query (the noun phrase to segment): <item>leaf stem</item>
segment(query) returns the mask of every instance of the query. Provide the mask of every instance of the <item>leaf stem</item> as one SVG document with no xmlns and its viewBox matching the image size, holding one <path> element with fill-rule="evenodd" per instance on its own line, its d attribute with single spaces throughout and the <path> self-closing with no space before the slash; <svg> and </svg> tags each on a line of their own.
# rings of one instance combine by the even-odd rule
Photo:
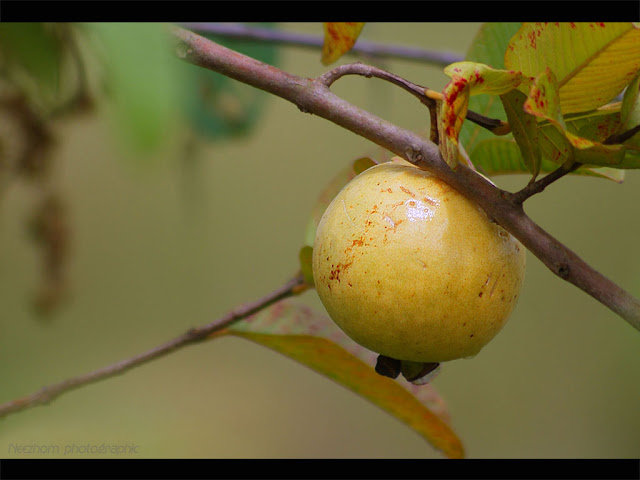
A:
<svg viewBox="0 0 640 480">
<path fill-rule="evenodd" d="M 306 285 L 300 273 L 279 288 L 258 300 L 239 306 L 222 317 L 202 326 L 190 329 L 181 335 L 171 340 L 142 353 L 91 372 L 47 386 L 34 393 L 5 403 L 0 405 L 0 418 L 35 406 L 47 404 L 59 396 L 74 389 L 124 373 L 132 369 L 169 354 L 186 346 L 204 341 L 214 334 L 236 322 L 242 320 L 279 301 L 297 294 L 306 289 Z"/>
</svg>

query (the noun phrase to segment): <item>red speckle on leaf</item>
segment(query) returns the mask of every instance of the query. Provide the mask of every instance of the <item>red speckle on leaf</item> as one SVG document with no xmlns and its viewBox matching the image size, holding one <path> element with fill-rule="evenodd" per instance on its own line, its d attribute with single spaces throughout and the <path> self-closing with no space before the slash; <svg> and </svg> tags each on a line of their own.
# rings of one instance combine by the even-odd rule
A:
<svg viewBox="0 0 640 480">
<path fill-rule="evenodd" d="M 605 23 L 601 22 L 597 22 L 596 25 L 602 28 L 605 28 Z"/>
<path fill-rule="evenodd" d="M 531 48 L 536 49 L 536 33 L 537 32 L 533 31 L 528 34 L 529 43 L 531 47 Z"/>
<path fill-rule="evenodd" d="M 557 28 L 558 27 L 560 26 L 559 23 L 559 22 L 554 22 L 554 24 Z"/>
<path fill-rule="evenodd" d="M 570 22 L 570 24 L 569 22 L 570 28 L 575 29 L 577 28 L 576 24 L 574 22 Z"/>
</svg>

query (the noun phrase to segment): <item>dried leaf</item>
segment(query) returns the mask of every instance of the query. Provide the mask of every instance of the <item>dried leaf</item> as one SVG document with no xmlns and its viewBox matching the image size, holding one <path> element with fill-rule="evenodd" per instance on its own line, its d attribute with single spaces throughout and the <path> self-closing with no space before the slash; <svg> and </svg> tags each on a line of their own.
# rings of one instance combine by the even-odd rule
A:
<svg viewBox="0 0 640 480">
<path fill-rule="evenodd" d="M 354 46 L 359 35 L 364 25 L 364 22 L 323 22 L 324 30 L 325 34 L 322 55 L 322 63 L 328 65 L 338 60 L 342 55 L 350 50 Z"/>
</svg>

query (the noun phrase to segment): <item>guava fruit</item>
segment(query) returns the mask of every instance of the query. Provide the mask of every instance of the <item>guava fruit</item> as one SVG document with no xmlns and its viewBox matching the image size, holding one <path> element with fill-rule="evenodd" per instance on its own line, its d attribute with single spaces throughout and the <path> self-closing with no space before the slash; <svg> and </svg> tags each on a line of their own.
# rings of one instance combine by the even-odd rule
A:
<svg viewBox="0 0 640 480">
<path fill-rule="evenodd" d="M 365 170 L 344 187 L 327 208 L 317 228 L 313 250 L 312 267 L 316 290 L 330 317 L 355 342 L 374 352 L 395 359 L 416 362 L 440 362 L 474 356 L 503 328 L 516 304 L 525 273 L 525 249 L 517 239 L 487 217 L 483 210 L 440 179 L 399 158 Z"/>
</svg>

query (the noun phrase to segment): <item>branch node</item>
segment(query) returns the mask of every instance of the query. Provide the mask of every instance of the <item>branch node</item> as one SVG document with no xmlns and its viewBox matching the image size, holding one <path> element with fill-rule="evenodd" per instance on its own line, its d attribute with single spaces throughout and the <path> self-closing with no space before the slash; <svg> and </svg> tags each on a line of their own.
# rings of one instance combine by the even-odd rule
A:
<svg viewBox="0 0 640 480">
<path fill-rule="evenodd" d="M 569 265 L 565 264 L 562 264 L 558 266 L 557 271 L 558 276 L 564 279 L 568 278 L 570 273 L 570 269 Z"/>
</svg>

